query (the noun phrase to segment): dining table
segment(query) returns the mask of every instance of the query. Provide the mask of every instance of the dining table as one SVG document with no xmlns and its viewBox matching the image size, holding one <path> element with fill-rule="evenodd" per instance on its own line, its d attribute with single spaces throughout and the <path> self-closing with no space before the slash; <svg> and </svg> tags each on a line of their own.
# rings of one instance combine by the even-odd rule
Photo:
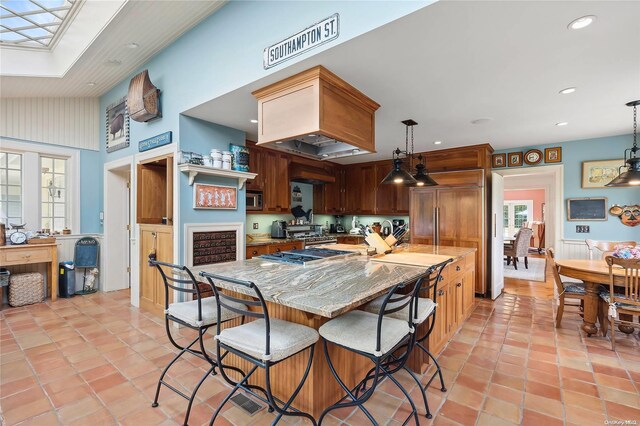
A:
<svg viewBox="0 0 640 426">
<path fill-rule="evenodd" d="M 600 285 L 605 285 L 608 290 L 610 281 L 609 267 L 604 260 L 566 259 L 557 259 L 556 264 L 559 268 L 559 273 L 564 276 L 580 280 L 585 283 L 586 294 L 584 299 L 583 322 L 581 329 L 589 335 L 596 334 L 598 330 L 596 323 L 598 312 Z M 624 285 L 624 269 L 617 267 L 613 267 L 614 285 Z M 630 335 L 633 331 L 633 327 L 620 325 L 618 330 Z"/>
</svg>

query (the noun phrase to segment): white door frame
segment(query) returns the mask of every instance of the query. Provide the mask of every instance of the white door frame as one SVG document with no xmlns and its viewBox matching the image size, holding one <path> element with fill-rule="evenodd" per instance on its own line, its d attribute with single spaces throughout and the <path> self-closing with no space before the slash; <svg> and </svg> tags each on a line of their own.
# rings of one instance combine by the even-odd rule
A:
<svg viewBox="0 0 640 426">
<path fill-rule="evenodd" d="M 135 224 L 135 194 L 133 190 L 129 190 L 129 205 L 125 207 L 123 198 L 109 196 L 109 194 L 120 194 L 128 189 L 122 179 L 114 179 L 113 175 L 116 171 L 128 169 L 131 183 L 136 170 L 132 156 L 109 162 L 104 164 L 104 196 L 103 200 L 104 218 L 104 267 L 102 273 L 103 291 L 110 291 L 124 289 L 131 285 L 132 293 L 138 282 L 137 269 L 133 254 L 137 248 L 136 242 L 131 229 L 129 240 L 129 264 L 131 268 L 128 281 L 122 282 L 125 275 L 125 271 L 115 272 L 114 267 L 122 267 L 119 261 L 111 263 L 109 259 L 115 259 L 115 254 L 123 248 L 114 246 L 115 242 L 109 236 L 117 232 L 123 232 L 121 210 L 126 207 L 129 212 L 129 225 Z"/>
<path fill-rule="evenodd" d="M 554 247 L 557 257 L 563 257 L 563 249 L 562 240 L 564 224 L 563 218 L 564 206 L 564 168 L 561 163 L 560 165 L 553 165 L 496 170 L 495 172 L 505 177 L 510 176 L 526 176 L 543 174 L 551 176 L 551 182 L 546 182 L 534 179 L 528 179 L 518 186 L 522 189 L 545 188 L 545 202 L 547 210 L 545 228 L 546 247 Z"/>
</svg>

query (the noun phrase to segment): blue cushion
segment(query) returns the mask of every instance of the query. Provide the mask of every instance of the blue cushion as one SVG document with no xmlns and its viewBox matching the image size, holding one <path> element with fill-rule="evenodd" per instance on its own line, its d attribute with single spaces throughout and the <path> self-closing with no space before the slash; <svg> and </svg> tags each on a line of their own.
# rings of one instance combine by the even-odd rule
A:
<svg viewBox="0 0 640 426">
<path fill-rule="evenodd" d="M 571 293 L 575 294 L 584 295 L 586 294 L 585 285 L 582 283 L 567 283 L 563 282 L 563 286 L 565 294 L 566 293 Z"/>
<path fill-rule="evenodd" d="M 626 297 L 622 294 L 617 294 L 616 292 L 615 296 L 617 301 L 616 300 L 616 305 L 622 308 L 631 309 L 635 310 L 640 311 L 640 307 L 636 305 L 629 304 L 620 302 L 619 300 L 622 299 L 626 299 Z M 605 292 L 607 293 L 601 292 L 600 296 L 606 303 L 610 303 L 610 296 L 609 292 Z"/>
</svg>

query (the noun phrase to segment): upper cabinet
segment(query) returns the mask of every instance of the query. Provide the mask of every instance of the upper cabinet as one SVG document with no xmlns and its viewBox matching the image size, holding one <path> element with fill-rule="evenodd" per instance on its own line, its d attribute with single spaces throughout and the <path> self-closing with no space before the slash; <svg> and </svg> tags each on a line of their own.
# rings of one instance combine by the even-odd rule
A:
<svg viewBox="0 0 640 426">
<path fill-rule="evenodd" d="M 137 164 L 137 197 L 136 222 L 140 224 L 160 224 L 164 222 L 172 225 L 173 213 L 173 156 L 163 156 Z"/>
</svg>

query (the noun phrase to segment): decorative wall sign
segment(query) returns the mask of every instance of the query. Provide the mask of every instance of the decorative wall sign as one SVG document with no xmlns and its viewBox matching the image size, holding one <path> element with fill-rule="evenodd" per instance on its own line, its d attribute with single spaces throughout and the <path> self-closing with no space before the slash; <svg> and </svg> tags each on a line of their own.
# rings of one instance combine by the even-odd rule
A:
<svg viewBox="0 0 640 426">
<path fill-rule="evenodd" d="M 109 153 L 129 146 L 129 117 L 127 105 L 127 98 L 123 97 L 122 99 L 110 105 L 106 109 L 106 151 Z"/>
<path fill-rule="evenodd" d="M 233 210 L 237 209 L 237 188 L 233 187 L 196 183 L 194 186 L 194 209 L 229 209 Z"/>
<path fill-rule="evenodd" d="M 308 27 L 301 31 L 273 45 L 266 47 L 263 54 L 263 63 L 264 69 L 268 69 L 321 45 L 338 38 L 339 34 L 339 15 L 337 13 L 325 19 Z"/>
<path fill-rule="evenodd" d="M 582 188 L 608 188 L 605 185 L 614 179 L 619 176 L 619 167 L 625 163 L 621 158 L 620 160 L 611 160 L 589 161 L 582 162 L 583 167 L 582 170 Z"/>
<path fill-rule="evenodd" d="M 545 148 L 544 152 L 545 154 L 545 163 L 557 163 L 562 162 L 562 148 L 560 147 L 554 147 L 552 148 Z"/>
<path fill-rule="evenodd" d="M 492 155 L 492 166 L 493 168 L 497 168 L 506 167 L 506 155 L 507 154 L 504 153 L 500 154 L 496 154 Z"/>
<path fill-rule="evenodd" d="M 598 197 L 596 198 L 571 198 L 567 199 L 567 221 L 607 221 L 607 197 Z"/>
<path fill-rule="evenodd" d="M 532 149 L 527 151 L 524 155 L 524 162 L 529 165 L 536 165 L 541 162 L 543 158 L 542 153 L 540 150 L 536 149 Z"/>
<path fill-rule="evenodd" d="M 236 241 L 237 235 L 235 231 L 214 231 L 210 232 L 193 232 L 192 257 L 193 266 L 195 266 L 233 261 L 236 261 Z"/>
<path fill-rule="evenodd" d="M 172 131 L 166 132 L 147 139 L 143 140 L 139 142 L 139 152 L 147 151 L 161 146 L 170 144 L 172 141 Z"/>
<path fill-rule="evenodd" d="M 144 70 L 131 79 L 128 92 L 129 112 L 132 120 L 140 122 L 147 122 L 154 119 L 163 117 L 160 110 L 160 90 L 155 87 L 151 81 L 148 74 L 148 70 Z"/>
<path fill-rule="evenodd" d="M 509 153 L 507 154 L 508 166 L 511 167 L 515 167 L 522 166 L 523 162 L 522 156 L 522 152 L 512 152 L 514 153 Z"/>
<path fill-rule="evenodd" d="M 623 206 L 615 205 L 608 210 L 611 215 L 618 216 L 623 224 L 627 226 L 634 227 L 640 224 L 640 205 L 627 205 Z"/>
</svg>

